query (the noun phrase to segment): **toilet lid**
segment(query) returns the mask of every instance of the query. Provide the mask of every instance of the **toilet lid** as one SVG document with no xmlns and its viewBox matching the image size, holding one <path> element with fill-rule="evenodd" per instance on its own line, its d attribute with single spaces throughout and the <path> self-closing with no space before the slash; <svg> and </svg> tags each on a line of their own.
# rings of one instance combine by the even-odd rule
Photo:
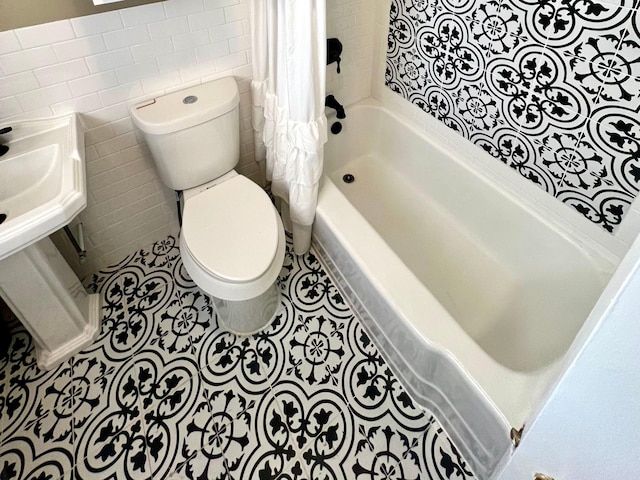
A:
<svg viewBox="0 0 640 480">
<path fill-rule="evenodd" d="M 257 185 L 245 177 L 238 175 L 188 199 L 185 203 L 181 236 L 192 256 L 203 268 L 216 276 L 232 282 L 249 282 L 261 276 L 271 264 L 276 253 L 278 242 L 278 224 L 275 209 L 266 193 Z"/>
</svg>

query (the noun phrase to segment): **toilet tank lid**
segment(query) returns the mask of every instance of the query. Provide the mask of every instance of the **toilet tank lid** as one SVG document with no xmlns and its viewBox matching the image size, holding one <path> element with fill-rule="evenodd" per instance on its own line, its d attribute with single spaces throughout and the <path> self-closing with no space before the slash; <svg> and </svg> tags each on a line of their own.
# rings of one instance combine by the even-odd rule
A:
<svg viewBox="0 0 640 480">
<path fill-rule="evenodd" d="M 189 128 L 213 119 L 234 109 L 239 104 L 239 94 L 237 84 L 232 76 L 223 78 L 154 98 L 135 105 L 131 108 L 131 115 L 136 125 L 145 133 L 159 135 L 170 133 Z"/>
</svg>

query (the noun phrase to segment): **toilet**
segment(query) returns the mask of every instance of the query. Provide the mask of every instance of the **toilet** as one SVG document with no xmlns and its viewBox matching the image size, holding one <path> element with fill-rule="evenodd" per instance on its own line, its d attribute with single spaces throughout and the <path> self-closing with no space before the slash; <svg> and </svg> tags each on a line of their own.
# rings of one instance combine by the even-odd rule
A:
<svg viewBox="0 0 640 480">
<path fill-rule="evenodd" d="M 168 188 L 183 192 L 182 224 L 180 236 L 180 251 L 185 269 L 197 285 L 211 296 L 222 326 L 235 334 L 248 335 L 264 329 L 278 313 L 281 292 L 275 282 L 283 264 L 285 249 L 285 236 L 280 216 L 265 191 L 256 184 L 234 170 L 239 160 L 239 94 L 237 84 L 231 76 L 151 99 L 133 106 L 131 110 L 132 119 L 145 137 L 161 180 Z"/>
</svg>

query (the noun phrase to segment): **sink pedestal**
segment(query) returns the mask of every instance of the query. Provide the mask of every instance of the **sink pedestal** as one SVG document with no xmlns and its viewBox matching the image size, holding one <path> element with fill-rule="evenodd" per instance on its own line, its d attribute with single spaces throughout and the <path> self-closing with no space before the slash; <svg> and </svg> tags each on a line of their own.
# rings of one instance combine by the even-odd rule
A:
<svg viewBox="0 0 640 480">
<path fill-rule="evenodd" d="M 43 239 L 0 261 L 0 295 L 33 337 L 36 347 L 36 357 L 39 368 L 46 370 L 52 369 L 92 343 L 98 335 L 100 326 L 100 302 L 98 294 L 88 294 L 74 273 L 48 237 Z"/>
</svg>

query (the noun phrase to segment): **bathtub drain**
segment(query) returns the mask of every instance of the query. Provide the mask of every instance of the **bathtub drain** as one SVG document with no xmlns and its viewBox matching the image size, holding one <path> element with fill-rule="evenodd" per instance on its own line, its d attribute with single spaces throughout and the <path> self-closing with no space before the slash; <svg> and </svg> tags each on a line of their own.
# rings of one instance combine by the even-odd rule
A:
<svg viewBox="0 0 640 480">
<path fill-rule="evenodd" d="M 342 178 L 345 183 L 352 183 L 355 181 L 355 177 L 351 174 L 345 174 Z"/>
</svg>

